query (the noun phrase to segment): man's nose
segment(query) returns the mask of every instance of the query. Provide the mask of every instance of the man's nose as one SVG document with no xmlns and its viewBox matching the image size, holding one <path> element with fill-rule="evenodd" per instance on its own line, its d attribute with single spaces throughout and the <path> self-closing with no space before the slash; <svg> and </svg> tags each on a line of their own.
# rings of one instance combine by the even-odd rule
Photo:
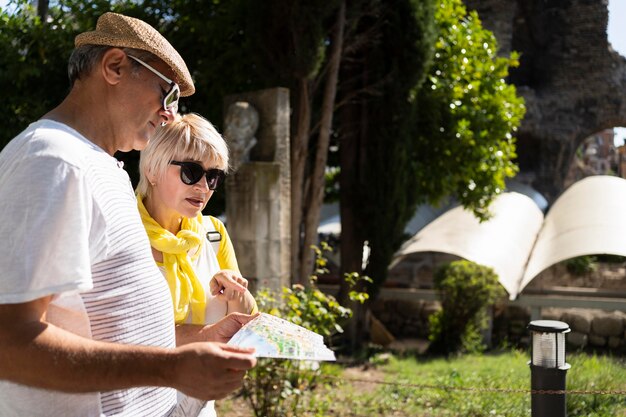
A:
<svg viewBox="0 0 626 417">
<path fill-rule="evenodd" d="M 178 103 L 175 104 L 168 109 L 161 108 L 159 114 L 161 118 L 161 122 L 162 126 L 169 124 L 174 121 L 178 110 Z"/>
</svg>

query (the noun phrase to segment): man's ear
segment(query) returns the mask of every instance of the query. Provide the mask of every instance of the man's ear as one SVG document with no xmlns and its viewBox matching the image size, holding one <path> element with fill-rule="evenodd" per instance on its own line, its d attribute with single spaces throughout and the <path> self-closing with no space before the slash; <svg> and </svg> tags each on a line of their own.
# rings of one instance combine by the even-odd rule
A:
<svg viewBox="0 0 626 417">
<path fill-rule="evenodd" d="M 122 70 L 125 65 L 129 66 L 130 64 L 126 58 L 125 52 L 118 48 L 111 48 L 104 53 L 100 62 L 100 66 L 99 67 L 102 73 L 103 77 L 109 84 L 114 85 L 118 84 L 121 80 L 122 76 Z"/>
</svg>

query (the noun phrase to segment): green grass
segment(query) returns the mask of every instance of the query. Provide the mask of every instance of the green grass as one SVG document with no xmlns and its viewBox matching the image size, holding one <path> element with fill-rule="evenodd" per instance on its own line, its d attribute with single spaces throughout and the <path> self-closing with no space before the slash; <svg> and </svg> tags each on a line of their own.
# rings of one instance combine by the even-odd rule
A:
<svg viewBox="0 0 626 417">
<path fill-rule="evenodd" d="M 572 366 L 567 376 L 568 389 L 594 391 L 613 390 L 626 391 L 626 358 L 619 359 L 601 356 L 590 356 L 579 354 L 569 357 L 568 361 Z M 603 417 L 607 416 L 626 417 L 626 395 L 583 395 L 573 394 L 568 396 L 568 417 Z"/>
<path fill-rule="evenodd" d="M 529 357 L 528 353 L 513 350 L 495 354 L 461 356 L 453 359 L 409 357 L 402 358 L 394 357 L 385 362 L 373 356 L 369 370 L 347 370 L 337 365 L 324 365 L 324 375 L 328 375 L 305 400 L 309 411 L 302 415 L 307 417 L 318 416 L 336 416 L 453 417 L 530 417 L 530 394 L 525 391 L 530 389 L 530 371 L 527 364 Z M 572 390 L 597 390 L 626 391 L 626 359 L 620 358 L 575 354 L 567 357 L 572 367 L 567 374 L 567 389 Z M 595 395 L 567 393 L 567 417 L 626 417 L 626 395 Z M 382 380 L 386 384 L 364 383 L 356 380 Z M 503 389 L 520 390 L 525 392 L 501 392 L 488 389 Z"/>
<path fill-rule="evenodd" d="M 381 391 L 382 396 L 396 396 L 408 415 L 469 416 L 530 416 L 530 400 L 528 395 L 520 393 L 508 393 L 480 391 L 487 388 L 506 389 L 528 389 L 530 381 L 526 355 L 515 351 L 498 355 L 476 355 L 464 356 L 449 360 L 442 359 L 422 360 L 411 359 L 392 360 L 385 368 L 388 373 L 387 380 L 397 382 L 399 386 L 384 387 Z M 453 388 L 449 390 L 427 389 L 417 389 L 400 385 L 409 383 Z M 456 391 L 454 388 L 464 388 Z M 474 389 L 467 392 L 467 388 Z"/>
<path fill-rule="evenodd" d="M 469 417 L 490 416 L 517 417 L 530 416 L 530 395 L 526 393 L 489 391 L 483 389 L 501 389 L 528 390 L 530 386 L 530 373 L 527 353 L 512 351 L 499 354 L 462 356 L 451 360 L 440 359 L 422 360 L 412 358 L 394 359 L 384 367 L 387 381 L 393 381 L 398 385 L 380 387 L 376 394 L 378 404 L 387 404 L 387 412 L 401 410 L 406 415 L 465 416 Z M 567 375 L 567 388 L 573 390 L 626 390 L 626 368 L 623 360 L 597 356 L 573 355 L 567 359 L 572 366 Z M 567 398 L 568 417 L 607 417 L 626 416 L 626 396 L 569 394 Z M 447 390 L 413 388 L 403 384 L 431 385 L 452 388 Z"/>
</svg>

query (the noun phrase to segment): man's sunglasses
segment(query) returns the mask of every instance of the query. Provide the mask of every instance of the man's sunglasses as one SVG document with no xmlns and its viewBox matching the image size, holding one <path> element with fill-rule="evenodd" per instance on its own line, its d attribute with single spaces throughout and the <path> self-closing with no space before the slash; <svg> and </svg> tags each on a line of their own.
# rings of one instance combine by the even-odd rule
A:
<svg viewBox="0 0 626 417">
<path fill-rule="evenodd" d="M 180 95 L 180 89 L 177 83 L 166 77 L 161 73 L 140 59 L 133 56 L 127 54 L 127 56 L 142 65 L 146 68 L 151 71 L 162 79 L 170 85 L 170 88 L 163 98 L 163 108 L 167 111 L 174 107 L 178 102 Z"/>
<path fill-rule="evenodd" d="M 189 162 L 171 161 L 170 164 L 180 166 L 180 178 L 183 183 L 187 185 L 193 185 L 200 181 L 204 175 L 206 175 L 207 183 L 210 190 L 215 190 L 224 180 L 226 175 L 224 171 L 219 169 L 210 169 L 205 171 L 201 165 L 195 162 Z"/>
</svg>

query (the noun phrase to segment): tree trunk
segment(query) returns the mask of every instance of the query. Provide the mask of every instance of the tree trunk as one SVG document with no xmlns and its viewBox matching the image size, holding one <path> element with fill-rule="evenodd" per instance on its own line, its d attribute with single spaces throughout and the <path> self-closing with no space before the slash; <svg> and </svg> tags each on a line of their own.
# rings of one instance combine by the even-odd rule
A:
<svg viewBox="0 0 626 417">
<path fill-rule="evenodd" d="M 374 220 L 364 225 L 362 221 L 363 195 L 362 190 L 366 189 L 364 182 L 365 170 L 369 167 L 365 166 L 369 129 L 368 98 L 362 97 L 352 101 L 342 109 L 341 137 L 340 148 L 340 212 L 341 224 L 340 257 L 341 262 L 340 273 L 342 278 L 346 273 L 358 272 L 362 273 L 363 246 L 367 237 L 367 228 L 375 225 Z M 354 84 L 349 88 L 348 95 L 353 90 L 361 89 L 369 84 L 367 62 L 367 56 L 363 55 L 360 63 L 349 69 L 346 78 L 353 80 Z M 343 304 L 348 304 L 348 283 L 341 279 L 338 301 Z M 372 199 L 376 196 L 367 196 Z"/>
<path fill-rule="evenodd" d="M 300 271 L 299 276 L 301 280 L 313 271 L 313 252 L 310 247 L 317 243 L 317 229 L 319 224 L 320 212 L 324 196 L 325 174 L 335 103 L 342 50 L 346 8 L 345 1 L 340 4 L 337 17 L 337 22 L 332 35 L 332 45 L 322 104 L 322 109 L 319 133 L 311 181 L 306 198 L 304 221 L 304 233 L 301 256 Z"/>
<path fill-rule="evenodd" d="M 339 183 L 341 192 L 339 197 L 341 226 L 340 251 L 340 276 L 353 272 L 362 272 L 362 252 L 365 239 L 364 226 L 360 224 L 358 212 L 361 201 L 360 189 L 362 180 L 364 137 L 367 124 L 364 122 L 366 105 L 362 102 L 348 104 L 341 109 L 341 139 L 339 151 L 340 170 Z M 341 278 L 338 300 L 342 305 L 348 302 L 348 284 Z"/>
<path fill-rule="evenodd" d="M 306 281 L 306 277 L 300 275 L 300 264 L 301 226 L 303 206 L 303 197 L 304 175 L 307 159 L 307 150 L 309 142 L 311 118 L 311 102 L 309 94 L 309 80 L 305 78 L 300 78 L 298 85 L 297 97 L 296 120 L 296 132 L 291 141 L 291 208 L 291 231 L 292 283 L 301 283 Z"/>
<path fill-rule="evenodd" d="M 49 6 L 49 0 L 38 0 L 37 3 L 37 13 L 40 18 L 42 22 L 45 22 L 47 17 Z"/>
<path fill-rule="evenodd" d="M 347 118 L 343 128 L 348 127 L 342 136 L 340 148 L 340 164 L 341 168 L 340 187 L 342 191 L 340 198 L 341 231 L 340 250 L 341 264 L 340 273 L 341 277 L 348 273 L 357 272 L 363 274 L 363 248 L 366 238 L 366 227 L 375 227 L 375 222 L 368 224 L 362 224 L 360 212 L 362 201 L 362 194 L 358 191 L 362 189 L 364 164 L 364 151 L 367 140 L 367 102 L 362 101 L 356 104 L 350 105 L 343 114 Z M 341 278 L 338 300 L 341 304 L 352 309 L 353 315 L 346 325 L 346 332 L 348 339 L 350 352 L 357 352 L 363 344 L 366 330 L 366 306 L 349 300 L 349 293 L 351 289 L 345 280 Z M 365 291 L 366 287 L 362 281 L 352 290 Z"/>
<path fill-rule="evenodd" d="M 341 277 L 348 273 L 356 272 L 363 274 L 363 247 L 368 234 L 367 227 L 378 227 L 374 219 L 364 225 L 362 211 L 365 187 L 366 153 L 369 131 L 369 121 L 368 98 L 361 98 L 347 105 L 342 110 L 342 115 L 340 151 L 340 203 L 341 231 L 340 248 L 341 266 L 340 271 Z M 339 303 L 352 309 L 353 315 L 345 326 L 347 339 L 349 343 L 348 347 L 351 352 L 356 352 L 362 347 L 367 331 L 366 313 L 369 303 L 363 305 L 350 301 L 349 296 L 350 287 L 346 281 L 341 278 L 338 298 Z M 361 89 L 369 84 L 367 61 L 367 57 L 365 53 L 360 63 L 349 70 L 346 78 L 354 80 L 355 85 L 348 90 Z M 366 285 L 362 281 L 352 290 L 366 291 Z M 372 199 L 376 196 L 367 196 Z"/>
</svg>

